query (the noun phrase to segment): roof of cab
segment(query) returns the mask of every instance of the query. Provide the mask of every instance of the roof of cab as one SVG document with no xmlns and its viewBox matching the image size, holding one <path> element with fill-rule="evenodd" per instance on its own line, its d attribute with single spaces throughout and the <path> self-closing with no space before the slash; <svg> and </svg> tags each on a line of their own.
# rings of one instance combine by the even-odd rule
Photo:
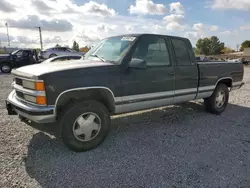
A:
<svg viewBox="0 0 250 188">
<path fill-rule="evenodd" d="M 132 36 L 137 37 L 145 35 L 159 36 L 172 37 L 177 38 L 186 39 L 188 38 L 178 36 L 170 35 L 157 34 L 153 33 L 132 33 L 128 34 L 124 34 L 112 36 L 109 37 L 113 37 L 126 36 Z M 109 38 L 108 36 L 107 38 Z"/>
</svg>

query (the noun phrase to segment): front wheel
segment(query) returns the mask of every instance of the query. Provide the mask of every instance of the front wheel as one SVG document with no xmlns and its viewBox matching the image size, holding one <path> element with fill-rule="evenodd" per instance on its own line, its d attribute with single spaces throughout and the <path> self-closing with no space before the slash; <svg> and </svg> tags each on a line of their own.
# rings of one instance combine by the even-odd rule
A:
<svg viewBox="0 0 250 188">
<path fill-rule="evenodd" d="M 207 111 L 214 114 L 219 114 L 223 112 L 226 108 L 228 103 L 229 97 L 229 92 L 228 88 L 225 84 L 221 83 L 222 84 L 218 84 L 214 91 L 214 93 L 208 98 L 204 99 L 204 104 Z"/>
<path fill-rule="evenodd" d="M 11 67 L 8 63 L 3 63 L 5 64 L 2 64 L 0 68 L 2 73 L 10 73 L 12 68 Z"/>
<path fill-rule="evenodd" d="M 61 120 L 62 139 L 65 145 L 70 149 L 77 152 L 81 152 L 89 150 L 95 148 L 100 144 L 101 144 L 108 134 L 110 126 L 110 116 L 109 112 L 105 106 L 101 103 L 97 101 L 91 101 L 87 101 L 79 102 L 71 106 L 62 116 L 63 117 Z"/>
</svg>

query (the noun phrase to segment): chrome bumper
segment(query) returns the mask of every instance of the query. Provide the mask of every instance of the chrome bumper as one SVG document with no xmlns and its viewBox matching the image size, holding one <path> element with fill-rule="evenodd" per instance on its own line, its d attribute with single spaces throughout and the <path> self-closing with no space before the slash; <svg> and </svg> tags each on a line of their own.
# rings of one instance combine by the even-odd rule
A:
<svg viewBox="0 0 250 188">
<path fill-rule="evenodd" d="M 55 107 L 53 106 L 39 106 L 33 105 L 19 101 L 16 97 L 16 94 L 14 89 L 9 95 L 7 100 L 6 101 L 6 108 L 8 112 L 9 115 L 12 115 L 17 114 L 21 116 L 37 123 L 46 123 L 55 122 L 56 120 L 55 111 Z"/>
</svg>

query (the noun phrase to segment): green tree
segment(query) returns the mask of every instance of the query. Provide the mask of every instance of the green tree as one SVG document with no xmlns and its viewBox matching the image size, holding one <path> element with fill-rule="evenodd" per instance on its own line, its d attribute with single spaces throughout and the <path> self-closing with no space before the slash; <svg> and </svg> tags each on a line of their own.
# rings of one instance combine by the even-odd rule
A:
<svg viewBox="0 0 250 188">
<path fill-rule="evenodd" d="M 75 40 L 73 43 L 72 49 L 78 52 L 79 52 L 79 45 Z"/>
<path fill-rule="evenodd" d="M 55 47 L 62 47 L 58 44 L 56 44 Z"/>
<path fill-rule="evenodd" d="M 205 38 L 203 39 L 199 39 L 196 44 L 196 52 L 199 52 L 199 54 L 209 55 L 209 46 L 210 42 L 209 38 Z"/>
<path fill-rule="evenodd" d="M 243 51 L 245 47 L 246 48 L 250 48 L 250 40 L 245 40 L 247 41 L 244 41 L 241 45 L 240 51 Z"/>
<path fill-rule="evenodd" d="M 217 55 L 221 53 L 221 49 L 222 51 L 225 47 L 225 46 L 223 42 L 220 42 L 219 38 L 215 36 L 212 36 L 210 39 L 210 43 L 209 47 L 210 53 L 209 55 Z"/>
<path fill-rule="evenodd" d="M 234 50 L 228 47 L 226 47 L 220 51 L 222 52 L 220 53 L 226 54 L 234 52 Z"/>
<path fill-rule="evenodd" d="M 224 48 L 224 43 L 220 42 L 219 38 L 215 36 L 210 37 L 212 38 L 207 38 L 199 39 L 196 44 L 196 53 L 207 55 L 217 55 L 221 53 L 221 49 L 222 51 Z"/>
<path fill-rule="evenodd" d="M 5 53 L 4 49 L 0 49 L 0 54 L 4 54 Z"/>
</svg>

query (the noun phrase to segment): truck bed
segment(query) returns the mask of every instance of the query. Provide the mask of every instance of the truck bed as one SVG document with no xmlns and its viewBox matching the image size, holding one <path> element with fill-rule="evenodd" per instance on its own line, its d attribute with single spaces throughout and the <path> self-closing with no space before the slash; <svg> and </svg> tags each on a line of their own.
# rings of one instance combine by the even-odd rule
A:
<svg viewBox="0 0 250 188">
<path fill-rule="evenodd" d="M 213 62 L 209 61 L 211 62 L 198 62 L 199 78 L 199 87 L 211 86 L 216 86 L 217 82 L 222 78 L 227 78 L 232 81 L 232 85 L 236 85 L 242 81 L 244 73 L 244 67 L 242 63 L 243 62 L 226 62 L 222 61 L 218 62 Z"/>
</svg>

